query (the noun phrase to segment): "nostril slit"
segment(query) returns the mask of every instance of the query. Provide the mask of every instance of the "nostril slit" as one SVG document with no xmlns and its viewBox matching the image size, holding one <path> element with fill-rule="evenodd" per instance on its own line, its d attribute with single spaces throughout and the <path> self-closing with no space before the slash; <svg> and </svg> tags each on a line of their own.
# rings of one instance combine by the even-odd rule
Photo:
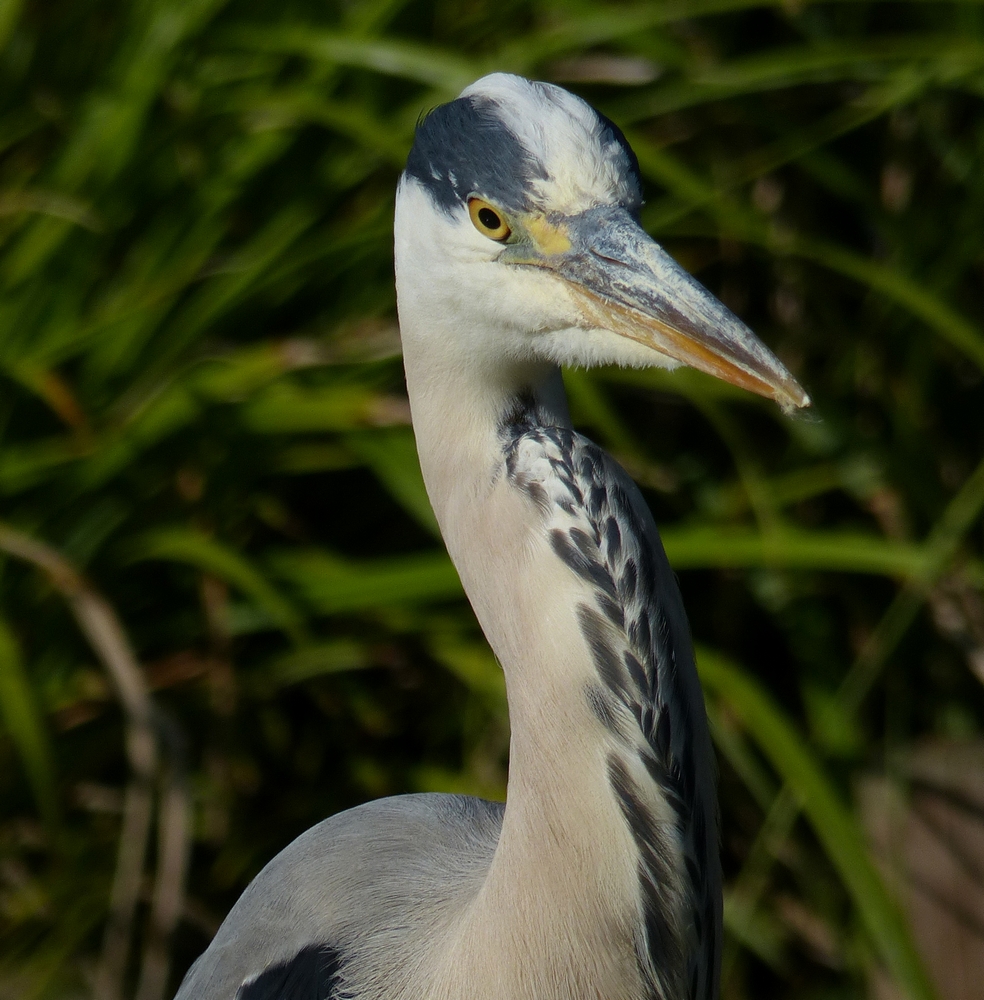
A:
<svg viewBox="0 0 984 1000">
<path fill-rule="evenodd" d="M 624 261 L 618 258 L 606 254 L 595 249 L 592 249 L 592 254 L 602 260 L 619 265 L 626 266 Z"/>
</svg>

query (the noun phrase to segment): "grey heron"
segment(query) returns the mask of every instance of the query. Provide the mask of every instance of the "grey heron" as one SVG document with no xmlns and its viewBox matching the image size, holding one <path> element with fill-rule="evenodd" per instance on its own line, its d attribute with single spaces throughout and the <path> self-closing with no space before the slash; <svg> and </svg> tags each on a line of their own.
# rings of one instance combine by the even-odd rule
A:
<svg viewBox="0 0 984 1000">
<path fill-rule="evenodd" d="M 682 600 L 649 511 L 635 484 L 605 452 L 572 429 L 560 375 L 561 365 L 692 366 L 772 398 L 789 410 L 809 400 L 785 368 L 744 325 L 649 238 L 638 223 L 641 189 L 636 159 L 619 129 L 580 99 L 555 86 L 494 73 L 422 119 L 398 190 L 395 223 L 396 281 L 407 385 L 423 477 L 446 544 L 472 606 L 505 674 L 511 729 L 507 804 L 454 795 L 409 795 L 372 802 L 323 821 L 285 848 L 248 887 L 178 991 L 178 1000 L 714 1000 L 718 990 L 721 902 L 714 765 Z"/>
</svg>

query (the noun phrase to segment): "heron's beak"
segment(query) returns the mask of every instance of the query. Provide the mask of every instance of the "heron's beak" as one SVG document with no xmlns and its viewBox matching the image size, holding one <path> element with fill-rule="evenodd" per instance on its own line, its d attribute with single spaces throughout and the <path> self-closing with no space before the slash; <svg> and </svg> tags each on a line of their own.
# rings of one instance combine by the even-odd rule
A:
<svg viewBox="0 0 984 1000">
<path fill-rule="evenodd" d="M 634 340 L 677 361 L 774 400 L 786 411 L 809 405 L 809 396 L 755 334 L 653 241 L 626 210 L 616 207 L 601 207 L 564 219 L 537 218 L 529 221 L 530 243 L 513 245 L 504 259 L 551 269 L 566 281 L 588 324 Z"/>
</svg>

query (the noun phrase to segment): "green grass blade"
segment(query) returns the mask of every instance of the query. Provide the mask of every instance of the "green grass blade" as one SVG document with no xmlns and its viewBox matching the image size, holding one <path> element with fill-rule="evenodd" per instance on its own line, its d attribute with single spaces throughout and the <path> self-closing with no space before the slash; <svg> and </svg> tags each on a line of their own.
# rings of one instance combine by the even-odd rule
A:
<svg viewBox="0 0 984 1000">
<path fill-rule="evenodd" d="M 349 639 L 340 639 L 325 642 L 308 644 L 278 656 L 263 666 L 250 672 L 250 685 L 257 697 L 268 698 L 277 690 L 327 675 L 364 669 L 370 666 L 372 662 L 367 649 L 364 645 Z"/>
<path fill-rule="evenodd" d="M 399 40 L 369 39 L 329 32 L 316 27 L 291 26 L 282 28 L 270 27 L 240 29 L 230 36 L 230 41 L 253 50 L 303 56 L 334 65 L 356 67 L 429 85 L 444 91 L 449 96 L 454 96 L 482 73 L 473 63 L 440 49 Z"/>
<path fill-rule="evenodd" d="M 429 501 L 421 472 L 413 432 L 408 428 L 394 428 L 381 432 L 348 435 L 345 440 L 348 447 L 365 461 L 394 498 L 424 527 L 440 539 L 440 530 Z"/>
<path fill-rule="evenodd" d="M 184 386 L 178 384 L 165 387 L 135 412 L 123 426 L 110 432 L 99 442 L 99 446 L 80 466 L 77 476 L 77 487 L 83 490 L 93 490 L 121 473 L 148 448 L 190 424 L 202 412 L 199 403 Z"/>
<path fill-rule="evenodd" d="M 205 572 L 213 574 L 240 590 L 267 612 L 272 620 L 298 643 L 304 639 L 304 628 L 302 616 L 288 599 L 283 596 L 245 556 L 226 545 L 191 529 L 176 527 L 157 529 L 146 533 L 131 543 L 127 551 L 128 561 L 162 560 L 189 564 Z"/>
<path fill-rule="evenodd" d="M 185 41 L 203 27 L 228 0 L 172 0 L 168 3 L 135 5 L 128 44 L 123 47 L 103 86 L 93 88 L 82 111 L 76 117 L 70 138 L 52 173 L 52 184 L 64 192 L 75 192 L 94 180 L 101 186 L 109 184 L 131 163 L 148 115 Z M 3 272 L 9 282 L 18 283 L 39 270 L 64 241 L 69 231 L 69 223 L 44 217 L 29 229 L 4 264 Z"/>
<path fill-rule="evenodd" d="M 777 50 L 736 61 L 687 68 L 686 80 L 653 88 L 652 92 L 631 96 L 614 109 L 620 121 L 631 122 L 714 101 L 814 84 L 879 82 L 896 73 L 900 63 L 911 73 L 917 69 L 928 81 L 942 78 L 951 83 L 978 73 L 984 64 L 984 46 L 978 40 L 948 36 L 904 36 L 871 40 L 863 43 L 839 42 Z"/>
<path fill-rule="evenodd" d="M 768 534 L 749 529 L 698 526 L 691 528 L 665 528 L 661 533 L 669 561 L 676 569 L 773 567 L 778 568 L 885 575 L 897 579 L 919 579 L 925 571 L 929 554 L 922 546 L 891 541 L 876 535 L 842 531 L 809 531 L 786 527 Z"/>
<path fill-rule="evenodd" d="M 49 826 L 57 825 L 59 813 L 53 757 L 45 725 L 40 713 L 24 668 L 16 639 L 6 623 L 0 618 L 0 710 L 6 729 L 21 759 L 40 813 Z"/>
<path fill-rule="evenodd" d="M 703 648 L 698 653 L 698 666 L 704 688 L 723 702 L 735 714 L 798 799 L 817 836 L 851 896 L 864 925 L 883 962 L 910 1000 L 933 1000 L 935 995 L 901 912 L 887 890 L 869 855 L 862 831 L 801 736 L 765 690 L 745 672 L 715 652 Z"/>
<path fill-rule="evenodd" d="M 311 206 L 302 203 L 292 205 L 276 215 L 244 246 L 227 262 L 221 272 L 210 278 L 171 322 L 166 339 L 167 351 L 158 354 L 158 366 L 177 357 L 185 347 L 199 337 L 217 319 L 254 290 L 264 273 L 278 262 L 287 251 L 314 222 L 316 213 Z"/>
<path fill-rule="evenodd" d="M 269 559 L 279 577 L 290 582 L 313 609 L 323 614 L 369 610 L 381 606 L 406 602 L 413 603 L 461 598 L 462 590 L 457 574 L 446 553 L 438 552 L 396 558 L 350 562 L 322 550 L 296 550 L 281 552 Z"/>
<path fill-rule="evenodd" d="M 496 65 L 514 72 L 529 73 L 538 63 L 572 50 L 578 50 L 625 40 L 635 41 L 648 30 L 681 21 L 689 21 L 702 16 L 774 6 L 765 0 L 664 0 L 664 2 L 626 5 L 608 4 L 604 10 L 588 9 L 583 12 L 570 12 L 567 16 L 551 18 L 546 27 L 503 46 L 496 55 Z"/>
<path fill-rule="evenodd" d="M 984 371 L 984 333 L 931 290 L 900 270 L 867 258 L 829 242 L 797 236 L 790 240 L 785 250 L 789 253 L 815 262 L 864 284 L 903 307 L 974 361 Z M 765 245 L 774 245 L 774 239 L 767 239 L 761 242 Z"/>
<path fill-rule="evenodd" d="M 7 445 L 0 450 L 0 494 L 12 495 L 34 486 L 65 466 L 78 460 L 89 452 L 92 447 L 67 437 L 36 440 L 25 444 Z"/>
<path fill-rule="evenodd" d="M 242 99 L 242 110 L 265 121 L 269 127 L 293 129 L 307 122 L 321 125 L 353 141 L 400 171 L 405 165 L 413 134 L 400 123 L 394 123 L 375 117 L 361 104 L 332 101 L 304 89 L 284 89 L 259 98 L 252 94 L 245 94 Z"/>
<path fill-rule="evenodd" d="M 371 425 L 378 406 L 379 395 L 370 387 L 360 383 L 352 383 L 345 385 L 306 386 L 284 379 L 261 391 L 242 408 L 242 418 L 246 426 L 255 433 L 272 434 L 349 431 Z"/>
<path fill-rule="evenodd" d="M 23 0 L 0 0 L 0 52 L 4 48 L 19 19 L 23 6 Z"/>
<path fill-rule="evenodd" d="M 433 635 L 428 645 L 429 652 L 466 686 L 481 696 L 495 713 L 507 721 L 508 715 L 504 674 L 487 643 L 483 641 L 468 640 L 457 634 L 438 632 Z"/>
</svg>

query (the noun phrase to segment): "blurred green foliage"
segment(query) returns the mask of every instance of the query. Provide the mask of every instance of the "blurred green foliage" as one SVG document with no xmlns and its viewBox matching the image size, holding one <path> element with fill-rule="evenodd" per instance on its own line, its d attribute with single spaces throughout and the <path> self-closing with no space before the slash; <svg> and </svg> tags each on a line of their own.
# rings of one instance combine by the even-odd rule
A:
<svg viewBox="0 0 984 1000">
<path fill-rule="evenodd" d="M 720 760 L 726 890 L 725 997 L 856 998 L 873 963 L 885 965 L 911 997 L 930 995 L 900 915 L 870 861 L 851 801 L 854 780 L 921 737 L 975 738 L 984 727 L 984 464 L 984 11 L 982 4 L 688 0 L 628 4 L 538 0 L 0 0 L 0 521 L 59 552 L 105 596 L 127 631 L 191 794 L 193 840 L 188 895 L 172 945 L 171 989 L 253 873 L 292 837 L 325 815 L 373 796 L 428 788 L 503 796 L 509 731 L 501 679 L 440 544 L 417 467 L 398 357 L 390 239 L 394 188 L 419 115 L 492 68 L 555 80 L 579 92 L 624 127 L 647 182 L 646 228 L 774 347 L 814 397 L 813 416 L 789 420 L 770 405 L 691 372 L 571 372 L 568 383 L 577 424 L 611 450 L 647 490 L 691 615 Z M 8 549 L 0 558 L 0 997 L 89 996 L 107 918 L 127 772 L 121 708 L 57 581 Z M 143 939 L 154 861 L 153 843 L 133 933 Z M 138 978 L 136 957 L 127 963 L 126 996 Z"/>
</svg>

